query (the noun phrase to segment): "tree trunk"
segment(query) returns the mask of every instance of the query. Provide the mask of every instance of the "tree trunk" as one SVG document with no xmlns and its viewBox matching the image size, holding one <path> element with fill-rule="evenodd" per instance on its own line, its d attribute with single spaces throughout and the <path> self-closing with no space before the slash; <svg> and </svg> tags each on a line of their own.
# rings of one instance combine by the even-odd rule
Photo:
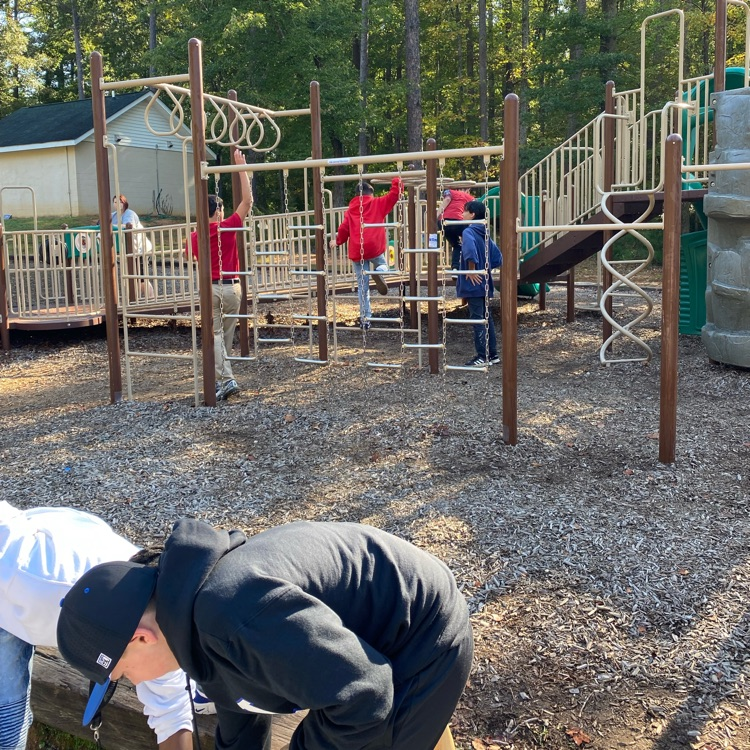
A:
<svg viewBox="0 0 750 750">
<path fill-rule="evenodd" d="M 615 67 L 613 63 L 614 55 L 617 49 L 617 39 L 615 27 L 615 20 L 617 12 L 617 0 L 601 0 L 602 14 L 605 20 L 605 23 L 600 38 L 600 51 L 606 61 L 600 72 L 602 84 L 606 84 L 607 80 L 614 80 L 616 72 Z"/>
<path fill-rule="evenodd" d="M 157 13 L 155 4 L 152 4 L 149 15 L 149 50 L 152 51 L 156 48 L 157 40 Z M 150 69 L 150 76 L 152 77 L 156 76 L 156 69 L 152 62 Z"/>
<path fill-rule="evenodd" d="M 583 55 L 584 48 L 582 43 L 578 43 L 573 45 L 570 53 L 572 70 L 570 78 L 574 82 L 579 82 L 581 78 L 580 62 Z M 567 137 L 573 136 L 578 129 L 579 116 L 574 112 L 570 112 L 568 116 L 568 128 Z M 586 0 L 577 0 L 577 11 L 582 21 L 586 14 Z"/>
<path fill-rule="evenodd" d="M 361 0 L 361 27 L 359 57 L 359 78 L 361 105 L 362 111 L 359 135 L 359 155 L 364 155 L 368 154 L 366 113 L 367 109 L 367 90 L 368 68 L 369 59 L 368 52 L 369 22 L 369 0 Z"/>
<path fill-rule="evenodd" d="M 422 113 L 421 90 L 420 45 L 419 0 L 405 0 L 405 58 L 407 89 L 407 146 L 409 151 L 422 151 Z"/>
<path fill-rule="evenodd" d="M 83 69 L 83 60 L 80 29 L 80 23 L 76 0 L 72 0 L 71 6 L 72 12 L 72 22 L 75 48 L 76 70 L 78 93 L 78 99 L 81 100 L 85 99 Z"/>
<path fill-rule="evenodd" d="M 530 113 L 529 100 L 528 60 L 530 36 L 530 15 L 529 0 L 522 0 L 521 29 L 521 61 L 519 87 L 520 109 L 519 138 L 520 146 L 526 146 L 528 138 L 528 129 Z"/>
<path fill-rule="evenodd" d="M 478 30 L 479 76 L 480 120 L 480 139 L 487 144 L 489 140 L 488 108 L 487 31 L 487 5 L 486 0 L 478 0 L 479 20 Z"/>
</svg>

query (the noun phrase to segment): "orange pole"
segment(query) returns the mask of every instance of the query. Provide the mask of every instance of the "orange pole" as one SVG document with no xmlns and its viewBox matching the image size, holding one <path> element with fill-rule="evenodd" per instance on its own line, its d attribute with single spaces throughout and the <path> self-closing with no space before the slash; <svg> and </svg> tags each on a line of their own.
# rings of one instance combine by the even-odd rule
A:
<svg viewBox="0 0 750 750">
<path fill-rule="evenodd" d="M 666 138 L 665 156 L 664 211 L 664 246 L 663 253 L 660 400 L 659 441 L 659 462 L 664 463 L 674 463 L 675 457 L 677 403 L 679 303 L 681 192 L 681 171 L 682 138 L 675 133 Z"/>
</svg>

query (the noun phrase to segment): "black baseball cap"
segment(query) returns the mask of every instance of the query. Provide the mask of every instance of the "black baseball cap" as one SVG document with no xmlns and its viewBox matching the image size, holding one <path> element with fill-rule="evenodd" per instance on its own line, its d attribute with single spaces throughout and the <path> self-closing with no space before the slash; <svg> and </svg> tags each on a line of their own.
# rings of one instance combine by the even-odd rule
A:
<svg viewBox="0 0 750 750">
<path fill-rule="evenodd" d="M 123 655 L 155 590 L 158 573 L 156 568 L 129 562 L 108 562 L 93 567 L 76 582 L 61 603 L 61 612 L 57 627 L 58 647 L 65 660 L 96 685 L 87 704 L 83 724 L 88 724 L 104 698 L 112 670 Z"/>
</svg>

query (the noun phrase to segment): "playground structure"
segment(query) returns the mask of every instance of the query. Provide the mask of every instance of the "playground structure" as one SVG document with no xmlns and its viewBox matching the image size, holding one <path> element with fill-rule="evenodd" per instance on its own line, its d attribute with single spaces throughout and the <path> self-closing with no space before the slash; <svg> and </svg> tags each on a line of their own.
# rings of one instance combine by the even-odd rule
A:
<svg viewBox="0 0 750 750">
<path fill-rule="evenodd" d="M 308 311 L 294 321 L 318 336 L 318 350 L 298 361 L 319 365 L 335 359 L 337 338 L 336 293 L 355 282 L 347 258 L 341 254 L 327 256 L 325 239 L 335 230 L 343 209 L 326 206 L 326 183 L 338 179 L 388 178 L 393 172 L 366 174 L 365 165 L 394 163 L 407 185 L 408 200 L 399 207 L 402 221 L 393 221 L 395 262 L 388 281 L 399 286 L 400 316 L 389 321 L 402 333 L 413 333 L 416 340 L 402 343 L 417 352 L 420 365 L 426 352 L 431 373 L 438 371 L 440 305 L 438 259 L 446 266 L 444 250 L 437 247 L 434 214 L 438 180 L 436 164 L 457 156 L 503 156 L 502 186 L 487 181 L 486 188 L 499 187 L 500 207 L 493 213 L 493 229 L 505 253 L 502 281 L 503 354 L 503 440 L 515 443 L 515 296 L 517 282 L 541 282 L 542 305 L 545 281 L 567 273 L 570 282 L 575 264 L 597 252 L 601 260 L 604 282 L 600 302 L 604 322 L 601 362 L 649 361 L 651 350 L 633 331 L 651 308 L 651 299 L 633 278 L 650 263 L 654 250 L 640 233 L 644 229 L 664 230 L 664 279 L 662 363 L 662 412 L 665 417 L 660 459 L 673 461 L 674 439 L 667 424 L 674 421 L 676 367 L 675 256 L 679 262 L 679 201 L 701 202 L 707 190 L 712 122 L 711 92 L 723 90 L 726 24 L 716 24 L 716 72 L 699 78 L 685 78 L 680 62 L 677 97 L 659 110 L 646 111 L 645 69 L 638 90 L 618 92 L 608 83 L 605 111 L 523 176 L 517 178 L 517 98 L 506 99 L 505 147 L 436 151 L 434 142 L 425 152 L 339 159 L 322 159 L 317 84 L 312 85 L 310 109 L 278 113 L 203 93 L 199 41 L 191 40 L 189 75 L 105 84 L 101 77 L 101 60 L 94 54 L 92 67 L 102 232 L 92 231 L 85 244 L 100 251 L 72 255 L 58 285 L 68 303 L 64 315 L 91 320 L 95 305 L 78 299 L 78 288 L 67 280 L 101 258 L 102 296 L 95 311 L 107 321 L 112 371 L 110 395 L 113 402 L 122 396 L 116 317 L 123 316 L 126 373 L 131 356 L 166 356 L 158 352 L 133 354 L 128 347 L 128 320 L 138 317 L 189 318 L 193 327 L 193 352 L 184 356 L 193 362 L 198 397 L 196 314 L 207 288 L 207 216 L 203 215 L 209 177 L 224 172 L 282 170 L 285 182 L 290 170 L 311 171 L 313 207 L 272 217 L 250 216 L 241 277 L 246 306 L 239 315 L 254 326 L 253 353 L 249 353 L 246 324 L 241 329 L 241 359 L 257 356 L 258 346 L 285 340 L 259 335 L 258 303 L 300 295 L 308 299 Z M 189 96 L 196 116 L 192 121 L 198 234 L 202 257 L 197 267 L 182 253 L 191 223 L 178 227 L 148 229 L 151 251 L 137 254 L 138 231 L 119 228 L 112 253 L 106 149 L 114 150 L 104 131 L 101 96 L 106 89 L 153 85 L 173 101 L 175 129 L 183 122 L 182 102 Z M 311 115 L 313 158 L 299 162 L 209 168 L 205 161 L 205 143 L 271 150 L 282 137 L 274 116 Z M 36 234 L 25 243 L 14 235 L 6 237 L 1 278 L 15 300 L 23 287 L 37 305 L 51 297 L 44 264 L 24 263 L 40 242 L 64 243 L 63 233 Z M 644 311 L 625 323 L 615 321 L 611 301 L 625 290 L 643 300 Z M 214 404 L 212 340 L 203 319 L 203 392 L 205 404 Z M 629 233 L 643 244 L 645 257 L 619 264 L 611 259 L 612 244 Z M 666 11 L 643 21 L 642 38 L 654 20 L 672 16 L 680 25 L 680 61 L 683 57 L 684 19 L 681 11 Z M 635 356 L 611 358 L 612 345 L 622 338 L 638 349 Z M 426 162 L 424 177 L 404 170 L 402 165 L 417 158 Z M 326 169 L 356 166 L 356 175 L 328 175 Z M 423 308 L 427 309 L 427 342 L 421 338 Z M 202 122 L 203 103 L 213 116 Z M 730 0 L 732 4 L 749 13 L 746 3 Z M 673 165 L 675 142 L 680 142 L 677 163 Z M 333 337 L 333 353 L 329 356 L 329 324 Z M 717 16 L 726 20 L 726 5 L 721 5 Z M 1 312 L 7 338 L 8 311 Z M 375 362 L 372 366 L 400 366 L 396 363 Z M 263 143 L 267 126 L 273 143 Z M 649 220 L 663 210 L 664 221 Z M 408 304 L 409 330 L 402 310 Z"/>
</svg>

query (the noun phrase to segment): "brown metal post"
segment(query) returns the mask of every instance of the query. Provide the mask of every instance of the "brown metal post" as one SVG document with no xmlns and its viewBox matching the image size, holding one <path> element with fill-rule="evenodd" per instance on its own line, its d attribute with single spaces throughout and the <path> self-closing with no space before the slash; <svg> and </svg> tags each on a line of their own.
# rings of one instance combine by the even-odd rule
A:
<svg viewBox="0 0 750 750">
<path fill-rule="evenodd" d="M 408 194 L 407 214 L 409 227 L 408 240 L 408 248 L 416 249 L 417 245 L 416 222 L 416 210 L 419 191 L 416 187 L 411 186 L 407 188 Z M 414 253 L 408 255 L 409 261 L 409 296 L 413 297 L 417 295 L 416 270 L 417 257 Z M 410 301 L 409 305 L 410 327 L 414 327 L 417 323 L 418 318 L 416 301 Z"/>
<path fill-rule="evenodd" d="M 7 292 L 7 271 L 4 250 L 4 243 L 3 228 L 0 223 L 0 339 L 4 351 L 10 351 L 9 324 L 9 308 Z"/>
<path fill-rule="evenodd" d="M 727 0 L 716 0 L 715 41 L 714 84 L 714 92 L 723 92 L 725 89 L 726 67 L 727 15 Z"/>
<path fill-rule="evenodd" d="M 201 41 L 193 37 L 189 41 L 189 77 L 192 123 L 191 123 L 195 196 L 196 228 L 199 252 L 198 272 L 199 282 L 201 318 L 201 344 L 203 359 L 203 377 L 204 403 L 208 406 L 216 406 L 215 379 L 215 357 L 210 247 L 209 236 L 208 193 L 207 179 L 201 179 L 201 164 L 206 162 L 205 117 L 203 106 L 203 89 Z"/>
<path fill-rule="evenodd" d="M 514 445 L 518 443 L 517 426 L 517 300 L 518 244 L 517 222 L 519 206 L 518 172 L 519 164 L 519 97 L 513 93 L 505 96 L 504 119 L 504 149 L 501 170 L 501 246 L 504 258 L 501 276 L 502 361 L 503 441 L 507 444 Z"/>
<path fill-rule="evenodd" d="M 105 319 L 107 338 L 110 390 L 110 403 L 116 403 L 122 401 L 122 378 L 119 333 L 119 322 L 117 310 L 117 285 L 116 262 L 113 241 L 111 213 L 111 197 L 107 149 L 105 145 L 106 135 L 106 114 L 104 93 L 101 88 L 103 73 L 102 57 L 100 53 L 93 52 L 90 59 L 94 138 L 98 196 L 100 233 L 100 254 L 103 277 L 102 281 L 105 295 Z M 71 259 L 75 249 L 70 247 Z M 91 252 L 95 252 L 95 248 L 91 247 Z"/>
<path fill-rule="evenodd" d="M 436 216 L 437 200 L 437 165 L 435 159 L 428 159 L 426 166 L 427 205 L 426 218 L 427 248 L 437 248 L 437 220 Z M 428 303 L 428 344 L 433 345 L 439 343 L 438 302 L 431 299 Z M 437 274 L 438 260 L 437 253 L 431 252 L 428 255 L 428 269 L 427 273 L 428 291 L 428 297 L 435 298 L 438 294 L 438 283 Z M 439 358 L 437 349 L 430 348 L 428 357 L 431 374 L 439 374 Z M 427 142 L 427 151 L 436 150 L 436 139 L 430 138 Z"/>
<path fill-rule="evenodd" d="M 675 459 L 677 404 L 678 338 L 679 310 L 681 202 L 682 177 L 681 172 L 682 138 L 675 133 L 666 138 L 664 197 L 664 232 L 662 297 L 660 400 L 659 439 L 659 461 L 663 463 L 673 463 Z"/>
<path fill-rule="evenodd" d="M 606 116 L 603 125 L 603 181 L 602 188 L 605 193 L 611 191 L 614 182 L 615 162 L 615 122 L 613 116 Z M 613 81 L 608 81 L 605 88 L 605 115 L 614 115 L 615 111 L 614 96 L 615 85 Z M 607 341 L 612 333 L 612 326 L 608 319 L 603 317 L 602 322 L 602 342 Z M 612 273 L 602 266 L 602 287 L 605 291 L 612 286 Z M 612 317 L 613 302 L 612 297 L 608 296 L 605 302 L 605 308 L 608 315 Z M 605 244 L 613 235 L 613 231 L 605 230 L 602 236 Z M 606 256 L 609 261 L 611 255 L 611 247 Z"/>
<path fill-rule="evenodd" d="M 317 283 L 317 315 L 324 319 L 318 320 L 318 357 L 320 361 L 328 362 L 328 344 L 327 301 L 326 276 L 320 275 L 316 277 Z M 320 102 L 320 84 L 313 80 L 310 84 L 311 136 L 311 154 L 313 159 L 322 159 L 322 132 Z M 312 172 L 314 217 L 315 224 L 324 226 L 324 211 L 322 199 L 322 177 L 320 168 L 314 168 Z M 316 270 L 320 272 L 324 271 L 326 267 L 325 259 L 327 251 L 325 229 L 315 229 L 316 255 Z"/>
<path fill-rule="evenodd" d="M 575 322 L 575 266 L 570 268 L 567 274 L 566 281 L 567 300 L 566 305 L 566 322 L 569 323 Z"/>
<path fill-rule="evenodd" d="M 248 307 L 247 262 L 245 232 L 240 232 L 236 237 L 240 273 L 241 299 L 239 313 L 243 316 L 247 315 Z M 239 330 L 240 352 L 243 357 L 249 356 L 249 343 L 248 318 L 242 317 L 239 321 Z M 233 207 L 235 212 L 241 200 L 241 190 L 240 175 L 237 171 L 231 174 L 233 201 Z M 231 109 L 230 114 L 230 127 L 231 141 L 236 142 L 238 136 L 237 113 Z M 236 102 L 238 99 L 236 90 L 230 89 L 226 98 Z"/>
</svg>

